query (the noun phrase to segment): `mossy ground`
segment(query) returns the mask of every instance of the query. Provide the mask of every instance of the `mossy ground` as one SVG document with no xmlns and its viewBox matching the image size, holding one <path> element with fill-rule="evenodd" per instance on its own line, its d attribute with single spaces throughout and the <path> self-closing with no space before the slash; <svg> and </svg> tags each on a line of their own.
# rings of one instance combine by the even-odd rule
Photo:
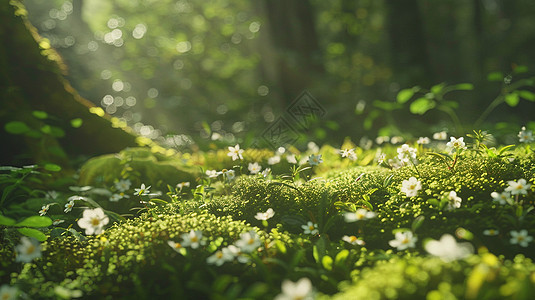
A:
<svg viewBox="0 0 535 300">
<path fill-rule="evenodd" d="M 354 161 L 340 157 L 332 147 L 325 146 L 318 150 L 325 162 L 312 167 L 305 161 L 310 153 L 296 153 L 302 164 L 286 162 L 284 154 L 269 174 L 249 174 L 247 167 L 251 161 L 268 168 L 268 159 L 276 154 L 268 150 L 246 150 L 243 160 L 232 161 L 225 150 L 195 154 L 165 156 L 134 148 L 91 160 L 81 169 L 80 185 L 93 187 L 64 193 L 56 200 L 37 198 L 58 205 L 52 217 L 63 215 L 58 211 L 73 193 L 83 197 L 72 212 L 63 214 L 65 222 L 42 230 L 49 238 L 41 244 L 42 256 L 28 263 L 15 262 L 17 237 L 9 227 L 4 227 L 0 255 L 2 259 L 2 280 L 16 287 L 30 298 L 51 298 L 140 299 L 168 297 L 196 299 L 271 299 L 281 292 L 281 281 L 305 278 L 311 279 L 316 297 L 342 299 L 457 299 L 529 299 L 535 296 L 534 242 L 524 246 L 511 242 L 511 232 L 526 229 L 529 236 L 535 235 L 535 217 L 530 210 L 535 200 L 535 157 L 528 145 L 496 155 L 469 149 L 459 152 L 454 165 L 420 148 L 415 165 L 407 164 L 398 168 L 379 166 L 374 159 L 378 151 L 357 149 L 358 159 Z M 439 240 L 443 234 L 455 235 L 458 242 L 469 242 L 476 249 L 473 255 L 449 261 L 430 255 L 424 246 L 428 239 Z M 100 235 L 85 236 L 76 223 L 84 208 L 102 206 L 110 217 L 110 223 Z M 210 263 L 210 258 L 219 250 L 238 244 L 245 232 L 254 232 L 259 246 L 250 253 L 243 253 L 219 265 Z M 532 188 L 503 205 L 493 200 L 490 193 L 504 191 L 512 180 L 526 179 Z M 401 250 L 388 244 L 399 231 L 411 231 L 418 239 L 413 247 Z M 167 242 L 185 243 L 183 235 L 193 230 L 201 232 L 203 244 L 196 248 L 186 246 L 173 248 Z M 127 195 L 114 204 L 109 201 L 109 194 L 117 192 L 117 180 L 130 180 L 133 184 Z M 416 177 L 422 186 L 415 196 L 409 197 L 401 190 L 405 180 Z M 349 223 L 344 215 L 359 209 L 371 210 L 375 216 Z M 134 195 L 133 188 L 143 182 L 163 192 L 152 195 Z M 447 194 L 453 190 L 462 200 L 460 207 L 448 209 Z M 257 218 L 258 212 L 266 212 L 270 207 L 276 214 L 265 222 Z M 317 233 L 305 234 L 302 226 L 310 222 L 316 224 Z M 354 245 L 345 241 L 343 236 L 355 236 L 366 244 Z M 389 157 L 395 157 L 396 146 L 380 149 Z M 204 170 L 224 170 L 213 178 L 204 175 Z M 487 229 L 499 230 L 497 235 L 484 235 Z M 190 186 L 174 187 L 181 182 L 189 182 Z M 235 179 L 229 175 L 227 170 L 234 170 Z"/>
</svg>

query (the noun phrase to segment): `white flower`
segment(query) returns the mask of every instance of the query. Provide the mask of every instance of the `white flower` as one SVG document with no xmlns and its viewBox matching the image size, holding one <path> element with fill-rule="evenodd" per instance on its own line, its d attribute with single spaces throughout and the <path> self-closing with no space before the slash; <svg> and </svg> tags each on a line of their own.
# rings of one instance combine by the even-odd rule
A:
<svg viewBox="0 0 535 300">
<path fill-rule="evenodd" d="M 249 231 L 249 232 L 242 233 L 240 236 L 240 240 L 236 241 L 235 245 L 240 248 L 241 251 L 245 253 L 251 253 L 255 251 L 260 247 L 261 243 L 261 242 L 257 234 L 253 231 Z"/>
<path fill-rule="evenodd" d="M 498 202 L 500 205 L 504 205 L 508 203 L 510 203 L 511 205 L 512 201 L 511 196 L 509 192 L 501 192 L 503 193 L 492 192 L 491 194 L 491 198 L 492 196 L 494 202 Z"/>
<path fill-rule="evenodd" d="M 125 192 L 129 190 L 131 185 L 131 181 L 127 179 L 122 179 L 124 180 L 120 180 L 115 183 L 115 188 L 120 192 Z"/>
<path fill-rule="evenodd" d="M 282 158 L 278 155 L 275 155 L 275 156 L 268 158 L 267 164 L 268 163 L 270 165 L 274 165 L 280 163 L 281 159 Z"/>
<path fill-rule="evenodd" d="M 228 181 L 232 181 L 234 180 L 236 176 L 235 175 L 235 171 L 233 170 L 228 170 L 224 169 L 222 172 L 222 174 L 226 177 Z"/>
<path fill-rule="evenodd" d="M 167 242 L 170 247 L 177 252 L 179 252 L 180 249 L 183 248 L 181 244 L 173 241 L 172 240 L 168 240 Z"/>
<path fill-rule="evenodd" d="M 394 136 L 390 139 L 390 143 L 394 145 L 400 143 L 404 141 L 403 137 L 399 136 Z"/>
<path fill-rule="evenodd" d="M 319 151 L 319 147 L 315 142 L 311 141 L 307 143 L 307 147 L 309 151 L 313 153 L 317 153 Z"/>
<path fill-rule="evenodd" d="M 446 131 L 442 131 L 440 132 L 434 133 L 433 135 L 433 139 L 438 140 L 446 140 L 447 138 L 447 133 Z"/>
<path fill-rule="evenodd" d="M 267 220 L 273 217 L 275 213 L 273 209 L 272 208 L 268 208 L 266 212 L 260 212 L 255 215 L 255 218 L 258 220 Z"/>
<path fill-rule="evenodd" d="M 50 204 L 48 204 L 41 207 L 43 208 L 39 211 L 40 216 L 44 216 L 48 211 L 50 207 Z"/>
<path fill-rule="evenodd" d="M 526 130 L 526 127 L 522 127 L 521 130 L 518 135 L 519 139 L 519 142 L 526 143 L 530 143 L 534 141 L 533 134 L 531 130 Z"/>
<path fill-rule="evenodd" d="M 81 200 L 85 201 L 86 199 L 86 198 L 81 196 L 75 195 L 74 195 L 70 197 L 69 196 L 68 201 L 77 201 Z"/>
<path fill-rule="evenodd" d="M 102 233 L 105 225 L 109 223 L 109 218 L 105 214 L 102 208 L 97 208 L 93 209 L 85 209 L 83 213 L 83 218 L 79 219 L 77 223 L 79 227 L 85 229 L 85 234 L 90 235 L 94 234 L 97 235 Z"/>
<path fill-rule="evenodd" d="M 424 144 L 428 144 L 430 143 L 430 139 L 427 137 L 419 137 L 418 141 L 417 139 L 417 144 L 424 145 Z"/>
<path fill-rule="evenodd" d="M 450 191 L 447 197 L 448 203 L 447 209 L 450 210 L 456 209 L 461 207 L 462 198 L 458 197 L 455 191 Z"/>
<path fill-rule="evenodd" d="M 0 299 L 3 300 L 13 300 L 17 299 L 18 290 L 16 287 L 12 287 L 6 284 L 5 284 L 0 287 Z"/>
<path fill-rule="evenodd" d="M 190 182 L 183 182 L 179 183 L 175 186 L 181 190 L 182 189 L 185 187 L 190 187 Z"/>
<path fill-rule="evenodd" d="M 466 149 L 466 146 L 463 140 L 465 138 L 463 137 L 458 138 L 452 137 L 450 137 L 450 142 L 447 143 L 446 146 L 453 150 L 457 150 Z"/>
<path fill-rule="evenodd" d="M 227 247 L 234 256 L 235 257 L 237 258 L 238 262 L 242 263 L 246 263 L 250 260 L 248 256 L 243 252 L 242 252 L 240 248 L 235 246 L 236 245 L 230 245 Z"/>
<path fill-rule="evenodd" d="M 125 194 L 123 193 L 125 192 L 119 192 L 121 193 L 116 193 L 111 196 L 109 200 L 113 202 L 116 202 L 124 198 L 129 198 L 129 196 Z"/>
<path fill-rule="evenodd" d="M 297 160 L 295 155 L 293 154 L 289 154 L 286 157 L 286 161 L 287 159 L 288 163 L 293 164 L 297 164 Z"/>
<path fill-rule="evenodd" d="M 261 172 L 261 174 L 263 177 L 267 177 L 271 172 L 271 169 L 269 168 L 267 168 L 265 169 Z"/>
<path fill-rule="evenodd" d="M 456 260 L 465 258 L 469 256 L 473 253 L 474 248 L 470 243 L 466 242 L 461 243 L 457 243 L 455 239 L 452 235 L 448 234 L 443 234 L 439 241 L 435 240 L 432 240 L 426 243 L 424 249 L 429 253 L 434 256 L 440 257 L 444 262 L 450 262 Z"/>
<path fill-rule="evenodd" d="M 528 191 L 532 184 L 528 184 L 525 179 L 520 179 L 517 181 L 508 181 L 509 186 L 505 189 L 506 192 L 510 192 L 512 196 L 513 195 L 517 195 L 522 194 L 526 195 Z"/>
<path fill-rule="evenodd" d="M 401 190 L 401 192 L 405 193 L 407 197 L 413 197 L 417 195 L 418 191 L 422 189 L 421 182 L 419 181 L 414 177 L 410 177 L 409 180 L 403 180 Z"/>
<path fill-rule="evenodd" d="M 510 241 L 511 244 L 518 244 L 523 247 L 527 247 L 530 242 L 533 241 L 533 237 L 528 235 L 528 234 L 527 230 L 523 229 L 519 231 L 512 230 L 514 231 L 510 231 L 511 238 Z"/>
<path fill-rule="evenodd" d="M 71 200 L 65 204 L 65 207 L 64 212 L 67 213 L 71 211 L 74 206 L 75 205 L 74 200 Z"/>
<path fill-rule="evenodd" d="M 306 225 L 301 225 L 302 229 L 304 229 L 304 233 L 314 235 L 320 232 L 319 231 L 317 228 L 318 225 L 313 223 L 314 222 L 309 221 L 308 222 Z"/>
<path fill-rule="evenodd" d="M 397 148 L 398 158 L 401 161 L 405 163 L 407 163 L 411 161 L 412 160 L 416 159 L 416 155 L 417 151 L 415 148 L 411 148 L 408 144 L 403 144 L 401 147 Z"/>
<path fill-rule="evenodd" d="M 22 262 L 27 263 L 32 261 L 33 259 L 41 257 L 41 248 L 40 244 L 37 240 L 23 236 L 20 241 L 22 243 L 15 247 L 16 253 L 16 262 Z"/>
<path fill-rule="evenodd" d="M 276 296 L 273 300 L 309 300 L 313 299 L 312 286 L 311 281 L 307 278 L 302 278 L 295 283 L 289 280 L 283 280 L 281 287 L 281 293 Z"/>
<path fill-rule="evenodd" d="M 355 211 L 357 212 L 348 212 L 344 213 L 344 217 L 346 222 L 353 222 L 368 219 L 374 218 L 377 214 L 366 209 L 360 208 Z"/>
<path fill-rule="evenodd" d="M 351 159 L 349 160 L 355 161 L 357 158 L 357 156 L 353 149 L 340 149 L 340 153 L 343 159 L 345 157 Z"/>
<path fill-rule="evenodd" d="M 64 220 L 60 219 L 55 219 L 52 224 L 54 225 L 58 225 L 64 222 Z"/>
<path fill-rule="evenodd" d="M 134 195 L 140 196 L 147 195 L 151 192 L 150 191 L 151 186 L 146 187 L 145 184 L 141 184 L 141 186 L 138 190 L 138 188 L 135 188 L 135 192 Z"/>
<path fill-rule="evenodd" d="M 388 142 L 390 141 L 390 137 L 388 136 L 378 136 L 377 138 L 376 136 L 375 142 L 379 145 L 384 144 L 382 143 Z"/>
<path fill-rule="evenodd" d="M 253 162 L 255 163 L 249 163 L 248 168 L 251 174 L 256 174 L 260 172 L 262 168 L 261 167 L 257 162 Z"/>
<path fill-rule="evenodd" d="M 197 248 L 201 245 L 205 245 L 206 242 L 202 239 L 202 232 L 199 230 L 196 231 L 192 230 L 188 233 L 185 233 L 181 235 L 181 236 L 183 240 L 182 245 L 184 247 L 192 247 L 190 248 L 195 249 Z"/>
<path fill-rule="evenodd" d="M 391 247 L 397 248 L 400 251 L 404 250 L 408 248 L 413 248 L 415 247 L 415 243 L 418 239 L 413 234 L 411 231 L 407 231 L 403 232 L 397 232 L 395 235 L 395 239 L 388 242 Z"/>
<path fill-rule="evenodd" d="M 226 262 L 228 261 L 232 261 L 234 258 L 234 254 L 227 248 L 222 248 L 222 249 L 215 252 L 214 254 L 207 258 L 207 263 L 210 264 L 215 264 L 216 266 L 220 266 Z"/>
<path fill-rule="evenodd" d="M 228 146 L 229 151 L 230 152 L 226 154 L 229 156 L 231 156 L 233 161 L 239 159 L 243 159 L 242 152 L 243 154 L 244 150 L 240 148 L 239 144 L 238 144 L 233 147 Z"/>
<path fill-rule="evenodd" d="M 321 155 L 316 155 L 312 154 L 311 156 L 310 154 L 308 161 L 311 166 L 315 166 L 318 165 L 323 162 Z"/>
<path fill-rule="evenodd" d="M 499 231 L 495 229 L 487 229 L 483 231 L 483 234 L 487 236 L 495 236 L 499 234 Z"/>
<path fill-rule="evenodd" d="M 215 178 L 219 176 L 219 175 L 223 173 L 215 170 L 208 170 L 204 173 L 210 178 Z"/>
<path fill-rule="evenodd" d="M 345 235 L 342 238 L 342 240 L 353 245 L 357 245 L 361 246 L 365 244 L 365 242 L 363 240 L 359 239 L 355 236 L 351 236 Z"/>
</svg>

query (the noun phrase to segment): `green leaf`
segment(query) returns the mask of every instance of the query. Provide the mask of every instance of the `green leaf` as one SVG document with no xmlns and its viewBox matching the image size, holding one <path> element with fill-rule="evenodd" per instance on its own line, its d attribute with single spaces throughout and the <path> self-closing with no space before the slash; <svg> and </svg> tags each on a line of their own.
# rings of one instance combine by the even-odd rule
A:
<svg viewBox="0 0 535 300">
<path fill-rule="evenodd" d="M 326 241 L 324 237 L 322 235 L 316 243 L 313 248 L 313 256 L 316 262 L 318 263 L 322 262 L 322 259 L 323 257 L 326 253 Z"/>
<path fill-rule="evenodd" d="M 17 228 L 18 231 L 22 234 L 26 236 L 34 238 L 37 240 L 42 242 L 46 240 L 47 238 L 47 236 L 42 232 L 36 229 L 30 228 Z"/>
<path fill-rule="evenodd" d="M 473 90 L 474 88 L 473 84 L 469 83 L 460 83 L 462 84 L 458 84 L 451 86 L 452 91 L 453 90 Z"/>
<path fill-rule="evenodd" d="M 348 257 L 350 252 L 346 249 L 344 249 L 337 254 L 335 258 L 335 266 L 339 267 L 343 267 Z"/>
<path fill-rule="evenodd" d="M 326 255 L 322 257 L 322 265 L 326 270 L 330 271 L 332 270 L 333 260 L 330 256 Z"/>
<path fill-rule="evenodd" d="M 78 128 L 82 126 L 83 122 L 84 121 L 80 118 L 75 118 L 70 121 L 71 126 L 74 128 Z"/>
<path fill-rule="evenodd" d="M 401 108 L 401 104 L 400 103 L 377 100 L 374 100 L 373 103 L 374 106 L 378 108 L 382 109 L 386 111 L 392 111 Z"/>
<path fill-rule="evenodd" d="M 513 72 L 517 74 L 524 73 L 528 72 L 529 70 L 527 66 L 523 65 L 520 65 L 516 66 L 513 70 Z"/>
<path fill-rule="evenodd" d="M 45 119 L 49 116 L 48 115 L 45 111 L 32 111 L 32 114 L 35 118 L 40 119 Z"/>
<path fill-rule="evenodd" d="M 49 217 L 43 216 L 31 216 L 27 218 L 18 223 L 14 224 L 14 226 L 19 227 L 47 227 L 51 225 L 52 225 L 52 221 Z"/>
<path fill-rule="evenodd" d="M 423 223 L 425 219 L 426 218 L 422 215 L 421 215 L 417 217 L 416 217 L 414 221 L 412 223 L 411 228 L 414 233 Z"/>
<path fill-rule="evenodd" d="M 411 88 L 409 89 L 404 89 L 398 92 L 396 99 L 398 103 L 405 103 L 411 99 L 413 97 L 414 93 L 418 91 L 418 89 L 415 90 L 415 88 Z"/>
<path fill-rule="evenodd" d="M 515 92 L 520 96 L 520 97 L 530 101 L 535 101 L 535 93 L 529 92 L 531 91 L 523 90 L 519 90 Z"/>
<path fill-rule="evenodd" d="M 4 128 L 6 131 L 7 132 L 11 134 L 23 134 L 31 130 L 26 124 L 26 123 L 18 121 L 13 121 L 6 124 L 5 124 Z"/>
<path fill-rule="evenodd" d="M 510 93 L 506 95 L 505 96 L 505 101 L 508 105 L 512 107 L 516 107 L 517 106 L 519 102 L 519 98 L 518 94 L 514 93 Z"/>
<path fill-rule="evenodd" d="M 54 172 L 58 172 L 61 171 L 62 168 L 59 165 L 51 163 L 48 163 L 44 165 L 44 169 L 48 171 Z"/>
<path fill-rule="evenodd" d="M 439 94 L 443 89 L 445 87 L 445 83 L 441 83 L 436 85 L 435 85 L 430 89 L 431 93 L 435 94 Z"/>
<path fill-rule="evenodd" d="M 413 102 L 411 103 L 410 108 L 411 113 L 416 114 L 422 115 L 426 113 L 428 110 L 433 109 L 436 105 L 435 101 L 425 98 L 418 98 Z"/>
<path fill-rule="evenodd" d="M 14 225 L 16 221 L 15 220 L 5 216 L 1 215 L 0 216 L 0 225 L 9 226 Z"/>
<path fill-rule="evenodd" d="M 504 74 L 501 72 L 492 72 L 487 75 L 487 80 L 490 81 L 502 81 L 504 77 Z"/>
<path fill-rule="evenodd" d="M 275 245 L 279 252 L 283 254 L 285 254 L 287 251 L 287 249 L 285 245 L 282 241 L 278 240 L 275 240 Z"/>
</svg>

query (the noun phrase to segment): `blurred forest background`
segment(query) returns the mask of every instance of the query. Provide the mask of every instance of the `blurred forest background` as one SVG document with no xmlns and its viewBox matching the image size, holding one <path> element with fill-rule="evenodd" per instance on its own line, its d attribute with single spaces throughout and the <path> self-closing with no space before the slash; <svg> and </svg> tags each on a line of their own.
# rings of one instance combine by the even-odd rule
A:
<svg viewBox="0 0 535 300">
<path fill-rule="evenodd" d="M 535 0 L 419 0 L 389 1 L 383 0 L 335 1 L 267 0 L 262 1 L 230 0 L 200 1 L 170 0 L 24 0 L 30 21 L 61 55 L 68 68 L 68 81 L 82 96 L 100 106 L 109 114 L 127 122 L 137 133 L 172 147 L 187 148 L 194 142 L 200 146 L 215 142 L 251 144 L 269 125 L 280 117 L 303 90 L 310 92 L 325 110 L 325 114 L 300 134 L 308 136 L 300 141 L 331 142 L 336 146 L 348 135 L 354 140 L 367 136 L 410 134 L 414 137 L 431 136 L 433 132 L 444 130 L 459 135 L 478 129 L 518 131 L 521 126 L 533 121 L 534 103 L 526 101 L 513 105 L 501 105 L 477 128 L 470 127 L 509 81 L 530 75 L 535 63 Z M 450 119 L 445 113 L 434 109 L 421 114 L 412 114 L 407 105 L 395 101 L 400 90 L 417 86 L 427 88 L 443 82 L 447 84 L 472 83 L 474 90 L 452 92 L 449 96 L 466 132 L 452 126 Z M 522 66 L 522 72 L 515 72 L 515 66 Z"/>
</svg>

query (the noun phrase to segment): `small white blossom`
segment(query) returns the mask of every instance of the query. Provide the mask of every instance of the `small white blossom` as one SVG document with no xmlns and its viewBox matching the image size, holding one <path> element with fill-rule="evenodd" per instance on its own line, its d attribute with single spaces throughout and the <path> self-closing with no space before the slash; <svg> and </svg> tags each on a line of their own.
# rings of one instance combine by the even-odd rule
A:
<svg viewBox="0 0 535 300">
<path fill-rule="evenodd" d="M 131 186 L 131 181 L 127 179 L 122 179 L 124 180 L 120 180 L 115 183 L 115 188 L 120 192 L 125 192 L 129 190 Z"/>
<path fill-rule="evenodd" d="M 473 253 L 474 249 L 472 245 L 468 242 L 458 243 L 452 235 L 448 234 L 444 234 L 439 240 L 431 240 L 425 244 L 425 250 L 429 253 L 434 256 L 440 257 L 444 262 L 449 262 L 465 258 L 469 256 Z"/>
<path fill-rule="evenodd" d="M 181 235 L 181 236 L 183 240 L 182 245 L 184 247 L 192 247 L 190 248 L 195 249 L 197 248 L 201 245 L 205 245 L 206 242 L 202 239 L 202 232 L 199 230 L 196 231 L 192 230 L 188 233 L 185 233 Z"/>
<path fill-rule="evenodd" d="M 215 170 L 208 170 L 204 173 L 210 178 L 215 178 L 222 174 L 223 173 Z"/>
<path fill-rule="evenodd" d="M 0 287 L 0 299 L 3 300 L 13 300 L 17 299 L 18 296 L 17 295 L 19 292 L 17 288 L 16 287 L 12 287 L 6 284 L 5 284 Z"/>
<path fill-rule="evenodd" d="M 428 144 L 430 143 L 430 139 L 427 137 L 419 137 L 418 141 L 417 139 L 417 144 L 422 145 Z"/>
<path fill-rule="evenodd" d="M 457 208 L 460 208 L 461 206 L 462 199 L 459 197 L 458 197 L 456 192 L 454 191 L 450 191 L 447 197 L 448 203 L 447 209 L 449 210 L 453 210 Z"/>
<path fill-rule="evenodd" d="M 526 127 L 522 127 L 521 130 L 518 135 L 519 139 L 519 142 L 524 143 L 530 143 L 534 141 L 534 139 L 533 134 L 531 130 L 526 130 Z"/>
<path fill-rule="evenodd" d="M 262 176 L 265 177 L 269 176 L 271 173 L 271 168 L 268 168 L 264 169 L 261 173 Z"/>
<path fill-rule="evenodd" d="M 175 186 L 181 190 L 185 187 L 190 187 L 190 182 L 183 182 L 179 183 Z"/>
<path fill-rule="evenodd" d="M 361 246 L 365 245 L 365 242 L 363 240 L 359 239 L 355 236 L 351 236 L 345 235 L 342 238 L 342 240 L 348 243 L 353 245 L 357 245 Z"/>
<path fill-rule="evenodd" d="M 532 240 L 533 242 L 533 237 L 528 235 L 527 229 L 523 229 L 519 231 L 512 230 L 514 231 L 510 231 L 511 238 L 510 241 L 511 244 L 517 244 L 523 247 L 528 247 L 528 245 Z"/>
<path fill-rule="evenodd" d="M 79 219 L 77 223 L 81 229 L 85 229 L 85 234 L 90 235 L 94 234 L 96 235 L 100 234 L 104 231 L 103 228 L 105 225 L 109 223 L 109 218 L 105 214 L 102 208 L 97 208 L 93 209 L 85 209 L 83 213 L 83 218 Z"/>
<path fill-rule="evenodd" d="M 352 149 L 340 149 L 340 151 L 339 151 L 343 159 L 344 157 L 347 158 L 348 158 L 352 161 L 353 161 L 357 160 L 357 156 L 355 152 L 354 153 L 354 148 Z"/>
<path fill-rule="evenodd" d="M 150 191 L 151 186 L 146 187 L 145 184 L 141 184 L 141 187 L 139 188 L 135 188 L 134 196 L 135 195 L 140 196 L 147 195 L 151 192 Z"/>
<path fill-rule="evenodd" d="M 487 229 L 483 231 L 483 234 L 487 236 L 495 236 L 499 234 L 499 231 L 495 229 Z"/>
<path fill-rule="evenodd" d="M 513 195 L 517 195 L 521 194 L 526 195 L 532 184 L 528 184 L 525 179 L 520 179 L 517 181 L 508 181 L 509 186 L 505 189 L 506 192 L 510 192 L 512 196 Z"/>
<path fill-rule="evenodd" d="M 408 144 L 403 144 L 401 147 L 397 148 L 398 158 L 401 162 L 407 163 L 416 159 L 416 155 L 417 151 L 415 148 L 411 148 Z"/>
<path fill-rule="evenodd" d="M 45 196 L 48 199 L 56 199 L 58 196 L 59 195 L 58 192 L 54 191 L 48 191 Z M 1 297 L 0 299 L 2 299 Z"/>
<path fill-rule="evenodd" d="M 378 136 L 377 138 L 376 136 L 375 142 L 379 145 L 384 144 L 382 143 L 388 142 L 390 141 L 390 137 L 388 136 Z"/>
<path fill-rule="evenodd" d="M 233 170 L 226 170 L 226 169 L 222 171 L 222 173 L 226 178 L 228 181 L 232 181 L 234 180 L 236 176 L 235 175 L 235 171 Z"/>
<path fill-rule="evenodd" d="M 42 206 L 42 208 L 39 212 L 40 216 L 44 216 L 48 211 L 50 207 L 50 204 L 45 204 L 47 205 Z"/>
<path fill-rule="evenodd" d="M 504 205 L 508 203 L 512 204 L 512 201 L 511 196 L 509 192 L 501 192 L 503 193 L 492 192 L 491 194 L 491 198 L 492 196 L 494 202 L 498 202 L 500 205 Z"/>
<path fill-rule="evenodd" d="M 227 248 L 236 258 L 240 263 L 246 263 L 250 261 L 250 258 L 238 247 L 234 245 L 229 245 Z"/>
<path fill-rule="evenodd" d="M 55 219 L 52 224 L 54 225 L 58 225 L 64 222 L 66 220 L 59 219 Z"/>
<path fill-rule="evenodd" d="M 125 192 L 119 192 L 121 193 L 116 193 L 111 196 L 109 200 L 113 202 L 116 202 L 124 198 L 129 198 L 129 196 L 125 194 L 123 193 Z"/>
<path fill-rule="evenodd" d="M 418 239 L 413 234 L 411 231 L 406 231 L 404 232 L 397 232 L 395 235 L 395 239 L 388 242 L 391 247 L 397 248 L 400 251 L 404 250 L 408 248 L 414 248 L 415 244 Z"/>
<path fill-rule="evenodd" d="M 287 159 L 288 163 L 293 164 L 297 164 L 297 159 L 295 155 L 293 154 L 289 154 L 286 157 L 286 161 Z"/>
<path fill-rule="evenodd" d="M 274 165 L 280 163 L 281 159 L 281 156 L 279 155 L 275 155 L 275 156 L 268 158 L 267 164 L 268 163 L 270 165 Z"/>
<path fill-rule="evenodd" d="M 275 213 L 273 209 L 272 208 L 268 208 L 266 212 L 260 212 L 255 215 L 255 218 L 258 220 L 267 220 L 273 217 Z"/>
<path fill-rule="evenodd" d="M 446 131 L 442 131 L 440 132 L 434 133 L 433 135 L 433 139 L 438 140 L 446 140 L 447 138 L 447 133 Z"/>
<path fill-rule="evenodd" d="M 253 162 L 255 163 L 249 163 L 248 168 L 251 174 L 256 174 L 260 172 L 262 168 L 261 167 L 257 162 Z"/>
<path fill-rule="evenodd" d="M 377 214 L 366 209 L 360 208 L 355 211 L 357 212 L 348 212 L 344 213 L 344 218 L 346 222 L 352 222 L 369 219 L 374 218 Z"/>
<path fill-rule="evenodd" d="M 319 231 L 317 228 L 318 225 L 313 223 L 314 222 L 309 221 L 308 222 L 306 225 L 301 225 L 302 229 L 304 229 L 304 233 L 314 235 L 320 232 Z"/>
<path fill-rule="evenodd" d="M 449 142 L 445 145 L 453 151 L 459 150 L 466 149 L 466 146 L 463 140 L 464 140 L 464 137 L 457 138 L 453 137 L 450 137 L 450 142 Z"/>
<path fill-rule="evenodd" d="M 22 262 L 27 263 L 32 261 L 33 259 L 41 257 L 41 245 L 37 240 L 23 236 L 20 241 L 22 243 L 15 247 L 16 253 L 16 262 Z"/>
<path fill-rule="evenodd" d="M 307 278 L 302 278 L 295 283 L 289 280 L 283 280 L 281 287 L 281 293 L 276 296 L 273 300 L 309 300 L 313 299 L 313 292 L 312 285 L 311 281 Z"/>
<path fill-rule="evenodd" d="M 214 254 L 207 258 L 207 263 L 209 264 L 213 264 L 217 266 L 220 266 L 226 262 L 232 261 L 234 258 L 234 254 L 227 248 L 222 248 L 222 249 L 215 252 Z"/>
<path fill-rule="evenodd" d="M 181 244 L 173 241 L 172 240 L 168 240 L 167 242 L 168 244 L 174 251 L 179 252 L 180 249 L 183 248 Z"/>
<path fill-rule="evenodd" d="M 313 153 L 317 153 L 319 151 L 319 147 L 315 142 L 311 141 L 309 143 L 308 141 L 307 147 L 309 151 Z"/>
<path fill-rule="evenodd" d="M 71 200 L 65 204 L 65 207 L 64 212 L 67 213 L 71 211 L 74 206 L 75 205 L 74 200 Z"/>
<path fill-rule="evenodd" d="M 260 247 L 261 243 L 261 242 L 257 234 L 253 231 L 251 231 L 240 234 L 240 240 L 236 241 L 235 245 L 240 248 L 241 251 L 245 253 L 251 253 L 255 251 Z"/>
<path fill-rule="evenodd" d="M 310 154 L 308 161 L 311 166 L 315 166 L 318 165 L 323 162 L 321 153 L 320 155 L 316 155 L 312 154 L 311 156 Z"/>
<path fill-rule="evenodd" d="M 394 145 L 397 144 L 398 144 L 404 141 L 404 138 L 400 136 L 394 136 L 390 139 L 390 143 Z"/>
<path fill-rule="evenodd" d="M 238 144 L 233 147 L 228 146 L 229 153 L 226 154 L 231 157 L 232 157 L 232 160 L 243 159 L 242 153 L 243 155 L 244 150 L 240 148 L 239 144 Z"/>
<path fill-rule="evenodd" d="M 422 189 L 421 182 L 419 181 L 414 177 L 410 177 L 409 180 L 403 180 L 401 190 L 401 192 L 405 193 L 407 197 L 413 197 L 417 195 L 418 191 Z"/>
</svg>

